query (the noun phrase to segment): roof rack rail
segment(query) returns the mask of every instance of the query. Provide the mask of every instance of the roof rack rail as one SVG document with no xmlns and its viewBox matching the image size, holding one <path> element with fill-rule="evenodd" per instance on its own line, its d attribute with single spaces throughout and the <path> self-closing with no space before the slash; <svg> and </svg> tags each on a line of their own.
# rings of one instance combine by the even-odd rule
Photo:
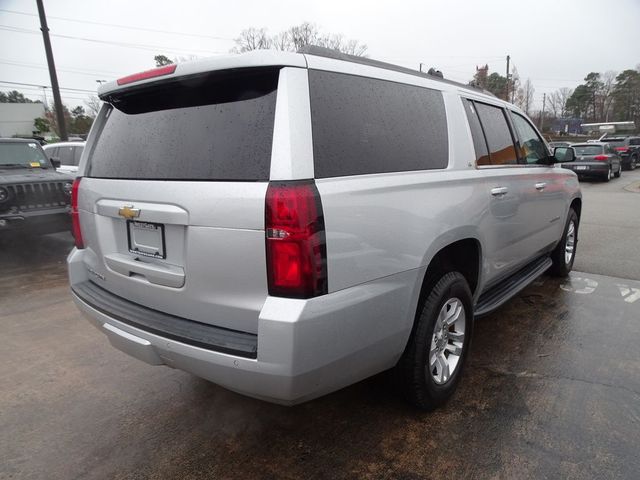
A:
<svg viewBox="0 0 640 480">
<path fill-rule="evenodd" d="M 347 54 L 334 49 L 313 45 L 308 45 L 300 48 L 297 53 L 317 56 L 366 65 L 430 79 L 453 85 L 470 90 L 480 92 L 488 95 L 495 96 L 490 92 L 477 87 L 446 79 L 442 75 L 442 73 L 432 68 L 428 71 L 433 73 L 427 73 L 418 71 L 405 67 L 364 57 Z"/>
</svg>

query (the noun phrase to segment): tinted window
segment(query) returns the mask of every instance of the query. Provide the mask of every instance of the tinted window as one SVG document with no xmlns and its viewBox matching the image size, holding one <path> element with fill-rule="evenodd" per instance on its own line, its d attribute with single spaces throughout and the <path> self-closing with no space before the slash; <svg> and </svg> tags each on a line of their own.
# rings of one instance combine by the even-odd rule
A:
<svg viewBox="0 0 640 480">
<path fill-rule="evenodd" d="M 309 76 L 313 137 L 315 176 L 319 178 L 361 174 L 446 168 L 448 161 L 448 143 L 446 119 L 442 94 L 438 91 L 380 80 L 311 70 Z"/>
<path fill-rule="evenodd" d="M 490 165 L 490 159 L 484 134 L 473 103 L 469 100 L 463 99 L 464 104 L 471 131 L 473 141 L 476 155 L 476 165 Z"/>
<path fill-rule="evenodd" d="M 91 153 L 90 177 L 167 180 L 268 180 L 270 165 L 278 70 L 252 70 L 241 73 L 215 73 L 174 83 L 164 83 L 113 98 L 106 111 L 107 118 Z"/>
<path fill-rule="evenodd" d="M 62 146 L 58 148 L 58 158 L 62 165 L 73 165 L 74 151 L 75 147 L 71 146 Z"/>
<path fill-rule="evenodd" d="M 518 136 L 520 149 L 520 157 L 525 159 L 527 164 L 537 164 L 547 158 L 548 154 L 543 141 L 529 122 L 523 117 L 515 112 L 511 112 L 513 123 Z"/>
<path fill-rule="evenodd" d="M 492 165 L 518 164 L 517 159 L 516 152 L 508 125 L 502 108 L 480 103 L 474 102 L 480 118 L 490 151 L 490 159 Z"/>
<path fill-rule="evenodd" d="M 640 145 L 640 139 L 631 139 L 629 142 L 630 145 Z"/>
<path fill-rule="evenodd" d="M 74 156 L 73 165 L 78 166 L 84 147 L 80 146 L 76 146 L 75 148 L 74 146 Z"/>
<path fill-rule="evenodd" d="M 599 145 L 573 145 L 576 155 L 581 156 L 599 155 L 603 153 L 603 147 Z"/>
</svg>

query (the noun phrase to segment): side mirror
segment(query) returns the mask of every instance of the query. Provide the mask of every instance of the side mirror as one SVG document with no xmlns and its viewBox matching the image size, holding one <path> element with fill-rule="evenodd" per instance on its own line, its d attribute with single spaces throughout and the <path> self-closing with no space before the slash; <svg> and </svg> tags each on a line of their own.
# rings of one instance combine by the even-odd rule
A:
<svg viewBox="0 0 640 480">
<path fill-rule="evenodd" d="M 57 158 L 51 158 L 50 161 L 54 168 L 60 168 L 61 164 L 60 160 Z"/>
<path fill-rule="evenodd" d="M 554 156 L 557 162 L 562 163 L 575 161 L 576 156 L 574 148 L 570 147 L 554 147 Z"/>
</svg>

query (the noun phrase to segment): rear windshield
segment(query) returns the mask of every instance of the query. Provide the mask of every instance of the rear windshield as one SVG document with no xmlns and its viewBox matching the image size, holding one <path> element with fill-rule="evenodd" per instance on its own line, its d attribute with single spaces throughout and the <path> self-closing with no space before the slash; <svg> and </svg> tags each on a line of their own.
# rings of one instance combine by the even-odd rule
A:
<svg viewBox="0 0 640 480">
<path fill-rule="evenodd" d="M 607 143 L 624 143 L 625 139 L 623 138 L 609 138 L 602 140 Z"/>
<path fill-rule="evenodd" d="M 159 180 L 228 180 L 251 181 L 268 180 L 269 176 L 278 70 L 248 70 L 240 74 L 214 73 L 132 91 L 113 98 L 107 98 L 106 119 L 91 153 L 88 177 Z"/>
<path fill-rule="evenodd" d="M 597 155 L 603 153 L 603 147 L 599 145 L 572 145 L 577 155 L 582 156 Z"/>
<path fill-rule="evenodd" d="M 43 152 L 37 143 L 17 142 L 6 143 L 0 142 L 0 168 L 5 167 L 48 167 L 49 163 Z"/>
</svg>

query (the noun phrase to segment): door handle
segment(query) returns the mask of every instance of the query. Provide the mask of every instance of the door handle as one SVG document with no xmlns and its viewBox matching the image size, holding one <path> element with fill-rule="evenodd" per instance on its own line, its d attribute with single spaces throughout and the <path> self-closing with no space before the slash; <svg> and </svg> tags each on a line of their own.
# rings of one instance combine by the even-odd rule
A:
<svg viewBox="0 0 640 480">
<path fill-rule="evenodd" d="M 547 184 L 547 183 L 542 182 L 540 183 L 536 183 L 535 186 L 536 190 L 541 191 L 542 191 L 546 188 Z"/>
<path fill-rule="evenodd" d="M 508 192 L 508 188 L 506 187 L 496 187 L 491 189 L 491 195 L 497 197 L 501 197 L 507 194 Z"/>
</svg>

